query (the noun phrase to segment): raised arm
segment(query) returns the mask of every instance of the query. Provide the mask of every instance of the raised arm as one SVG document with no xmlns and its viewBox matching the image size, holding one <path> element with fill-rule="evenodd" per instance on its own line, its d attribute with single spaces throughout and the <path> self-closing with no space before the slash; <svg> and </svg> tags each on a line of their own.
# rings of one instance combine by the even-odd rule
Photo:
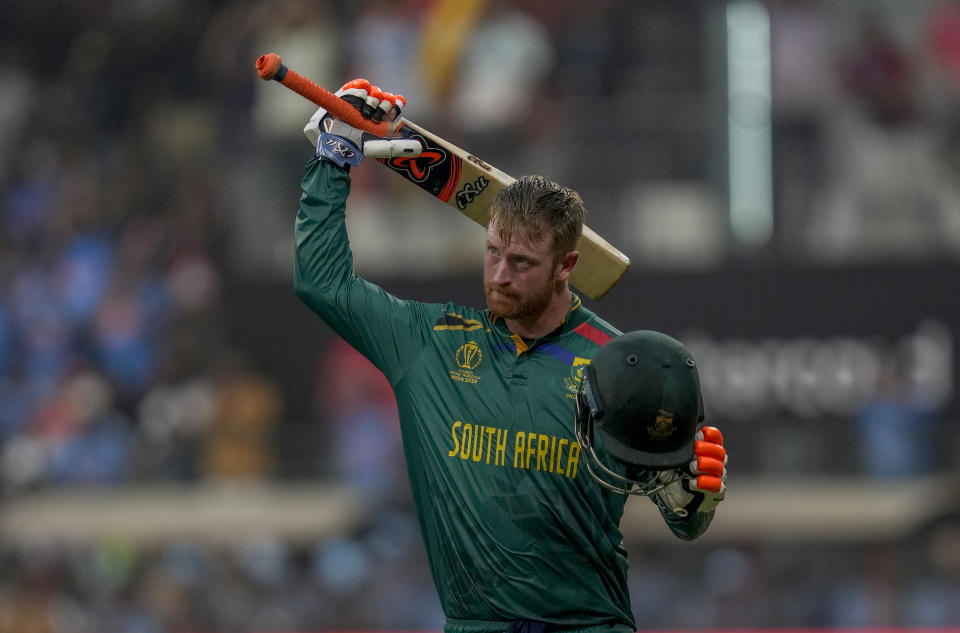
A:
<svg viewBox="0 0 960 633">
<path fill-rule="evenodd" d="M 405 367 L 422 349 L 431 325 L 428 305 L 400 299 L 355 274 L 345 222 L 346 202 L 350 189 L 349 167 L 362 161 L 364 144 L 374 139 L 333 118 L 322 109 L 311 120 L 304 133 L 316 143 L 316 156 L 308 164 L 303 178 L 299 212 L 296 219 L 294 285 L 295 293 L 336 332 L 382 370 L 392 383 L 399 379 Z"/>
</svg>

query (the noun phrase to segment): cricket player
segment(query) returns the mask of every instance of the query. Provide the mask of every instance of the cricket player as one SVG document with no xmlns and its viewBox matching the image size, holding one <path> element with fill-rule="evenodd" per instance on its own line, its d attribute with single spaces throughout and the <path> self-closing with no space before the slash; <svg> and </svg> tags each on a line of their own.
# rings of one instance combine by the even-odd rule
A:
<svg viewBox="0 0 960 633">
<path fill-rule="evenodd" d="M 703 415 L 695 364 L 680 343 L 654 331 L 623 334 L 585 307 L 567 284 L 576 263 L 585 207 L 576 193 L 541 177 L 524 177 L 501 192 L 492 209 L 482 266 L 487 308 L 400 299 L 355 274 L 344 220 L 352 167 L 361 162 L 366 143 L 383 140 L 352 128 L 320 109 L 304 129 L 317 151 L 306 167 L 296 224 L 295 292 L 315 313 L 386 375 L 396 395 L 408 472 L 429 562 L 445 616 L 447 633 L 482 633 L 564 631 L 628 632 L 637 629 L 627 588 L 628 561 L 619 525 L 628 493 L 647 494 L 657 503 L 669 528 L 681 539 L 694 539 L 706 530 L 725 491 L 725 455 L 720 432 L 700 425 Z M 356 79 L 337 92 L 370 119 L 398 121 L 404 101 Z"/>
</svg>

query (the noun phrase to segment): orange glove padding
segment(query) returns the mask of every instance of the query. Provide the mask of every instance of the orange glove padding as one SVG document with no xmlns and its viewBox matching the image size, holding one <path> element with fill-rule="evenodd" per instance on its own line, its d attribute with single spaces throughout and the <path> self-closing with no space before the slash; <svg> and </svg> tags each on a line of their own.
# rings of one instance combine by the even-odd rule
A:
<svg viewBox="0 0 960 633">
<path fill-rule="evenodd" d="M 678 516 L 687 516 L 695 512 L 712 512 L 725 497 L 727 453 L 723 445 L 723 435 L 716 427 L 705 426 L 698 431 L 695 440 L 694 458 L 686 467 L 662 472 L 658 475 L 658 479 L 664 486 L 657 494 L 662 505 Z"/>
<path fill-rule="evenodd" d="M 725 492 L 727 454 L 723 444 L 723 435 L 716 427 L 705 426 L 697 433 L 694 452 L 695 456 L 689 467 L 691 473 L 697 475 L 696 480 L 691 483 L 691 488 L 703 492 L 710 492 L 720 494 Z"/>
</svg>

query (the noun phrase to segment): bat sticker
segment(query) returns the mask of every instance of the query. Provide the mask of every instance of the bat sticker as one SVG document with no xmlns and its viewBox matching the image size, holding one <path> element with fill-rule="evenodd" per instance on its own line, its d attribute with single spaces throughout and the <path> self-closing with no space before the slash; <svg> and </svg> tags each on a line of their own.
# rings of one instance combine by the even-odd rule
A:
<svg viewBox="0 0 960 633">
<path fill-rule="evenodd" d="M 452 156 L 447 150 L 418 134 L 412 134 L 409 138 L 420 142 L 424 150 L 419 156 L 405 156 L 388 159 L 380 159 L 385 165 L 446 203 L 450 198 L 459 180 L 461 171 L 461 159 L 456 156 Z"/>
<path fill-rule="evenodd" d="M 486 177 L 480 175 L 474 182 L 465 184 L 463 188 L 456 193 L 456 200 L 458 209 L 463 210 L 474 201 L 477 196 L 485 190 L 489 183 Z"/>
<path fill-rule="evenodd" d="M 492 172 L 492 167 L 479 158 L 471 154 L 467 155 L 467 159 L 483 169 L 488 172 Z"/>
</svg>

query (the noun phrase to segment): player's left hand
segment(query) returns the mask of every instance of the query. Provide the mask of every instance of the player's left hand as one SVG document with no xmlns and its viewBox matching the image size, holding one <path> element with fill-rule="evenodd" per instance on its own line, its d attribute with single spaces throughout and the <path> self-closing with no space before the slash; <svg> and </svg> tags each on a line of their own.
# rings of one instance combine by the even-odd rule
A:
<svg viewBox="0 0 960 633">
<path fill-rule="evenodd" d="M 663 488 L 657 492 L 662 503 L 677 516 L 685 517 L 697 512 L 712 512 L 725 497 L 727 469 L 726 471 L 727 457 L 722 435 L 717 427 L 705 426 L 696 433 L 694 458 L 689 464 L 681 468 L 659 472 L 658 481 L 665 484 Z"/>
<path fill-rule="evenodd" d="M 313 145 L 317 156 L 331 161 L 342 167 L 346 165 L 357 165 L 366 156 L 377 158 L 389 158 L 397 156 L 415 156 L 423 152 L 419 142 L 404 138 L 384 138 L 353 127 L 330 114 L 323 108 L 319 108 L 304 127 L 304 133 Z M 403 96 L 385 92 L 364 79 L 355 79 L 343 85 L 335 94 L 351 104 L 365 118 L 375 122 L 387 121 L 390 125 L 390 134 L 394 133 L 402 123 L 402 110 L 406 103 Z"/>
</svg>

